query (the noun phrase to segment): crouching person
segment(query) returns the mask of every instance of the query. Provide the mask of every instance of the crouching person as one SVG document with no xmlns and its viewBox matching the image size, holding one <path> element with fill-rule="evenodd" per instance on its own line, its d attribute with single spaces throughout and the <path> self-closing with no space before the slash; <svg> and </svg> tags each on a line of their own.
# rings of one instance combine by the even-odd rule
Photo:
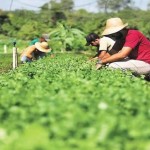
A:
<svg viewBox="0 0 150 150">
<path fill-rule="evenodd" d="M 150 73 L 150 42 L 140 31 L 136 30 L 128 29 L 127 27 L 128 23 L 124 24 L 120 18 L 111 18 L 107 20 L 105 29 L 102 34 L 103 36 L 112 35 L 113 35 L 119 32 L 120 33 L 123 35 L 125 41 L 123 46 L 118 53 L 112 55 L 108 58 L 103 58 L 97 62 L 97 69 L 101 68 L 102 65 L 108 64 L 109 67 L 114 68 L 119 68 L 125 70 L 130 70 L 134 73 L 136 73 L 140 75 L 145 75 Z"/>
<path fill-rule="evenodd" d="M 51 51 L 51 47 L 50 49 L 49 46 L 47 42 L 36 42 L 35 44 L 28 47 L 22 52 L 21 57 L 21 59 L 20 57 L 22 63 L 31 62 L 34 60 L 36 60 L 43 57 L 44 56 Z"/>
</svg>

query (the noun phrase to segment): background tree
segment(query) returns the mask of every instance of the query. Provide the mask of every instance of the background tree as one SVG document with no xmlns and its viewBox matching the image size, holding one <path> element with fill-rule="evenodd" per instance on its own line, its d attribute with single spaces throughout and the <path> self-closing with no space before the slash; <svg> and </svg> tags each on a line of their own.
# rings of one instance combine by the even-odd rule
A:
<svg viewBox="0 0 150 150">
<path fill-rule="evenodd" d="M 130 4 L 134 1 L 124 0 L 114 0 L 116 1 L 108 0 L 112 2 L 112 3 L 107 6 L 107 15 L 101 11 L 97 13 L 91 12 L 86 11 L 88 10 L 82 9 L 78 10 L 74 10 L 73 3 L 71 3 L 72 0 L 62 0 L 58 1 L 52 0 L 48 3 L 44 4 L 41 8 L 41 10 L 37 12 L 26 10 L 4 11 L 0 10 L 0 23 L 1 21 L 0 30 L 0 36 L 2 40 L 5 39 L 13 39 L 15 38 L 24 41 L 24 42 L 32 39 L 35 37 L 39 36 L 44 33 L 47 34 L 52 32 L 50 31 L 56 31 L 55 33 L 51 34 L 50 39 L 50 44 L 52 43 L 56 50 L 60 50 L 60 48 L 63 48 L 63 51 L 68 50 L 79 50 L 92 49 L 89 47 L 85 47 L 85 38 L 84 36 L 91 32 L 94 32 L 100 35 L 103 30 L 105 26 L 106 19 L 117 16 L 123 19 L 124 22 L 128 22 L 129 27 L 138 28 L 142 32 L 148 37 L 150 37 L 150 27 L 149 29 L 150 20 L 149 22 L 150 11 L 145 11 L 132 7 L 131 9 Z M 3 45 L 0 40 L 0 49 Z M 101 0 L 101 2 L 109 2 L 105 0 Z M 84 33 L 84 35 L 78 32 L 78 30 Z M 80 34 L 75 34 L 75 32 L 78 33 Z M 115 3 L 118 2 L 118 5 Z M 59 26 L 58 24 L 62 24 Z M 70 5 L 69 2 L 70 1 Z"/>
<path fill-rule="evenodd" d="M 78 45 L 85 45 L 84 41 L 85 41 L 84 35 L 85 36 L 84 32 L 83 32 L 76 28 L 73 28 L 64 24 L 58 22 L 56 28 L 50 32 L 50 36 L 52 40 L 51 39 L 51 43 L 53 43 L 53 48 L 56 49 L 57 49 L 57 48 L 61 50 L 61 52 L 69 51 L 81 47 Z"/>
<path fill-rule="evenodd" d="M 5 32 L 4 31 L 2 28 L 2 25 L 8 23 L 9 22 L 9 18 L 7 13 L 6 13 L 1 10 L 0 11 L 0 25 L 1 23 L 0 28 L 0 33 L 5 34 L 7 33 Z"/>
<path fill-rule="evenodd" d="M 150 1 L 147 6 L 147 9 L 150 10 Z"/>
<path fill-rule="evenodd" d="M 74 1 L 72 0 L 61 0 L 61 6 L 64 11 L 72 11 L 74 7 Z"/>
<path fill-rule="evenodd" d="M 104 12 L 107 13 L 109 12 L 107 11 L 119 11 L 117 10 L 123 9 L 130 6 L 129 4 L 132 3 L 132 0 L 98 0 L 97 2 L 99 10 L 104 9 Z"/>
<path fill-rule="evenodd" d="M 2 28 L 3 32 L 5 32 L 7 36 L 16 36 L 18 32 L 19 32 L 23 25 L 27 24 L 32 20 L 38 21 L 38 17 L 36 16 L 39 16 L 35 13 L 31 11 L 21 10 L 15 10 L 17 11 L 9 12 L 7 14 L 8 20 L 4 25 L 3 23 Z"/>
<path fill-rule="evenodd" d="M 59 2 L 56 1 L 56 0 L 52 0 L 42 6 L 41 9 L 44 12 L 48 12 L 47 15 L 48 13 L 50 17 L 51 15 L 51 20 L 54 26 L 55 24 L 56 26 L 56 22 L 59 21 L 65 20 L 67 19 L 66 14 L 65 12 L 69 12 L 73 10 L 74 4 L 73 0 L 62 0 Z"/>
</svg>

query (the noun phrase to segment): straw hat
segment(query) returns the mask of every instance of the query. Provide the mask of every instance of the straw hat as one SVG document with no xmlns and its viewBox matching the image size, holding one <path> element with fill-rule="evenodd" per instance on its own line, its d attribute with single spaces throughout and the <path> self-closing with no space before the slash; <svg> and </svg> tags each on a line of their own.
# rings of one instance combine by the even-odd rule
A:
<svg viewBox="0 0 150 150">
<path fill-rule="evenodd" d="M 51 48 L 49 48 L 49 46 L 47 42 L 36 42 L 35 45 L 36 49 L 40 50 L 39 51 L 47 53 L 50 52 Z"/>
<path fill-rule="evenodd" d="M 127 26 L 128 26 L 128 23 L 124 24 L 120 18 L 111 18 L 106 21 L 106 26 L 103 32 L 102 31 L 102 35 L 108 35 L 114 33 L 115 33 L 121 30 Z"/>
</svg>

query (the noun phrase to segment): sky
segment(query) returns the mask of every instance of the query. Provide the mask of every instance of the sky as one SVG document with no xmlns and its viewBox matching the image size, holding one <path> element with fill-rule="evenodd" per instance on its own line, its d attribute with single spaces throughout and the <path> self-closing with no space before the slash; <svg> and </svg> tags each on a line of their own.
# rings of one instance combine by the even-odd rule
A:
<svg viewBox="0 0 150 150">
<path fill-rule="evenodd" d="M 4 10 L 8 10 L 23 9 L 33 10 L 38 11 L 40 6 L 41 6 L 46 3 L 50 1 L 51 0 L 0 0 L 0 9 Z M 83 8 L 91 12 L 95 12 L 99 11 L 97 10 L 96 1 L 98 0 L 74 0 L 75 5 L 75 9 L 79 9 Z M 134 6 L 137 7 L 138 7 L 143 10 L 146 10 L 147 9 L 147 5 L 150 1 L 150 0 L 134 0 L 135 2 Z"/>
</svg>

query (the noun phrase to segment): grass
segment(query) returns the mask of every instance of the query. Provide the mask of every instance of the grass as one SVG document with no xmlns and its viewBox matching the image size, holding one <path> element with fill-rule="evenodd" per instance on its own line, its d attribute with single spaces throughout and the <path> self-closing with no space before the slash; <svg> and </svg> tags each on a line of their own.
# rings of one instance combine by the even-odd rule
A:
<svg viewBox="0 0 150 150">
<path fill-rule="evenodd" d="M 0 56 L 0 73 L 5 73 L 12 69 L 13 67 L 13 58 L 12 53 L 5 53 L 7 54 L 1 53 Z"/>
<path fill-rule="evenodd" d="M 10 53 L 8 54 L 0 54 L 0 73 L 3 73 L 8 71 L 8 70 L 12 69 L 12 54 Z"/>
</svg>

